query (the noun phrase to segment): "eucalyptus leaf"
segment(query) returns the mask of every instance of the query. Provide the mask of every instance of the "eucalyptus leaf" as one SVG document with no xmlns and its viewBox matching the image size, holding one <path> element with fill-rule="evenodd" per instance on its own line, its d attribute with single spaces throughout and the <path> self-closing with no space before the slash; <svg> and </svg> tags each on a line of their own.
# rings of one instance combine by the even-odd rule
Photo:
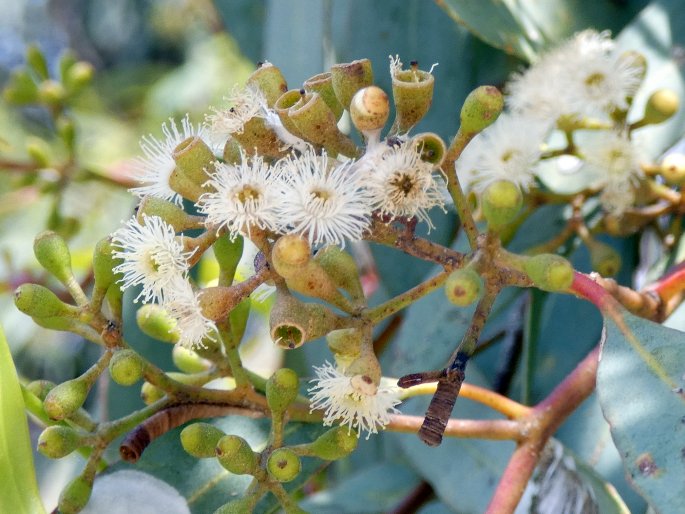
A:
<svg viewBox="0 0 685 514">
<path fill-rule="evenodd" d="M 660 514 L 681 513 L 685 496 L 685 397 L 685 334 L 622 311 L 614 317 L 606 317 L 606 339 L 603 343 L 597 379 L 597 386 L 602 410 L 611 427 L 612 437 L 621 454 L 627 475 L 635 487 Z"/>
<path fill-rule="evenodd" d="M 4 332 L 0 328 L 0 456 L 0 478 L 0 512 L 16 514 L 36 514 L 45 513 L 39 494 L 35 473 L 27 419 L 20 385 Z"/>
</svg>

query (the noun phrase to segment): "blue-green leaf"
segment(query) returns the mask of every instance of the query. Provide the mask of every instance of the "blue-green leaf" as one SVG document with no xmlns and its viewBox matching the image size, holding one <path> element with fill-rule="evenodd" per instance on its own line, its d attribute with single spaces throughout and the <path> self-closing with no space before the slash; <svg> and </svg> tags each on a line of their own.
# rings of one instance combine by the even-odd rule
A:
<svg viewBox="0 0 685 514">
<path fill-rule="evenodd" d="M 606 339 L 603 343 L 598 372 L 597 385 L 602 410 L 611 427 L 612 437 L 621 454 L 628 477 L 635 487 L 660 514 L 681 513 L 685 496 L 685 402 L 685 334 L 623 312 L 613 318 L 606 318 Z"/>
<path fill-rule="evenodd" d="M 35 473 L 27 420 L 20 385 L 4 332 L 0 328 L 0 478 L 0 512 L 16 514 L 39 514 L 45 512 L 39 496 Z"/>
</svg>

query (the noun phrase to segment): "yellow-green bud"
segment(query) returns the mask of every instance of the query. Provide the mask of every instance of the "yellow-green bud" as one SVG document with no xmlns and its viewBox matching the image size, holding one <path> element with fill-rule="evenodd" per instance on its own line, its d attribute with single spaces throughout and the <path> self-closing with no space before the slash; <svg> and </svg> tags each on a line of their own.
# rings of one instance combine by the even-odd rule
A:
<svg viewBox="0 0 685 514">
<path fill-rule="evenodd" d="M 175 345 L 172 351 L 172 360 L 178 369 L 185 373 L 198 373 L 208 370 L 211 366 L 211 362 L 198 355 L 195 351 L 180 345 Z"/>
<path fill-rule="evenodd" d="M 324 460 L 337 460 L 345 457 L 352 453 L 356 448 L 358 443 L 358 435 L 355 431 L 343 426 L 337 426 L 327 431 L 310 444 L 310 449 L 313 455 Z"/>
<path fill-rule="evenodd" d="M 141 400 L 147 405 L 151 405 L 165 396 L 165 392 L 146 381 L 143 384 L 141 388 L 141 394 L 140 392 Z"/>
<path fill-rule="evenodd" d="M 353 97 L 349 109 L 352 122 L 361 133 L 378 132 L 385 126 L 390 112 L 389 101 L 387 94 L 380 88 L 376 86 L 368 86 L 357 91 Z"/>
<path fill-rule="evenodd" d="M 129 386 L 134 384 L 142 378 L 144 373 L 145 365 L 141 356 L 131 349 L 123 349 L 114 353 L 112 358 L 109 363 L 109 371 L 112 378 L 117 384 L 124 386 Z"/>
<path fill-rule="evenodd" d="M 91 82 L 94 75 L 94 68 L 90 63 L 83 61 L 78 61 L 68 68 L 63 79 L 64 85 L 69 93 L 74 93 L 86 86 Z"/>
<path fill-rule="evenodd" d="M 76 514 L 82 510 L 88 502 L 92 491 L 92 481 L 88 480 L 84 477 L 78 476 L 70 482 L 61 492 L 58 503 L 58 512 L 61 514 Z"/>
<path fill-rule="evenodd" d="M 26 50 L 26 59 L 27 63 L 42 80 L 48 79 L 49 75 L 47 61 L 44 55 L 40 49 L 36 44 L 30 44 Z"/>
<path fill-rule="evenodd" d="M 504 106 L 504 98 L 500 91 L 494 86 L 480 86 L 471 92 L 467 97 L 463 105 L 460 116 L 461 120 L 460 132 L 467 134 L 472 134 L 479 133 L 494 122 L 502 111 Z"/>
<path fill-rule="evenodd" d="M 276 242 L 272 250 L 272 260 L 275 271 L 284 278 L 290 278 L 302 273 L 304 269 L 309 262 L 311 257 L 311 249 L 307 240 L 299 235 L 291 234 L 280 237 Z"/>
<path fill-rule="evenodd" d="M 215 257 L 219 265 L 222 276 L 225 281 L 225 285 L 232 283 L 239 262 L 243 253 L 244 245 L 244 241 L 242 236 L 238 236 L 233 239 L 226 234 L 216 240 L 212 247 Z"/>
<path fill-rule="evenodd" d="M 185 139 L 176 146 L 172 154 L 173 158 L 176 163 L 177 170 L 200 187 L 207 181 L 208 177 L 206 170 L 210 169 L 216 160 L 214 154 L 207 144 L 199 136 L 194 136 Z"/>
<path fill-rule="evenodd" d="M 113 256 L 114 249 L 111 238 L 107 237 L 98 241 L 95 246 L 93 254 L 93 267 L 94 283 L 96 288 L 105 290 L 117 281 L 118 275 L 112 270 L 122 261 Z"/>
<path fill-rule="evenodd" d="M 43 268 L 64 284 L 69 283 L 73 278 L 70 252 L 65 240 L 58 234 L 52 231 L 44 231 L 37 235 L 34 240 L 33 250 L 36 258 Z"/>
<path fill-rule="evenodd" d="M 341 367 L 346 368 L 361 355 L 361 348 L 363 337 L 362 331 L 356 328 L 343 329 L 331 331 L 326 337 L 327 343 L 330 350 L 334 355 L 337 364 Z"/>
<path fill-rule="evenodd" d="M 296 398 L 298 393 L 299 384 L 299 380 L 295 371 L 287 368 L 282 368 L 273 373 L 266 383 L 266 396 L 269 409 L 275 414 L 283 413 Z"/>
<path fill-rule="evenodd" d="M 656 124 L 661 123 L 672 117 L 679 110 L 679 97 L 673 90 L 667 89 L 659 89 L 650 96 L 646 104 L 643 119 L 643 124 Z"/>
<path fill-rule="evenodd" d="M 281 95 L 287 91 L 287 83 L 279 68 L 270 63 L 266 62 L 260 64 L 256 70 L 247 78 L 246 85 L 256 86 L 264 94 L 268 107 L 272 107 Z"/>
<path fill-rule="evenodd" d="M 412 138 L 411 142 L 421 154 L 421 159 L 438 167 L 442 164 L 447 150 L 446 146 L 443 140 L 436 134 L 429 132 L 419 134 Z"/>
<path fill-rule="evenodd" d="M 267 460 L 267 471 L 272 478 L 280 482 L 290 482 L 301 472 L 301 463 L 299 458 L 291 449 L 283 447 L 275 450 L 270 454 Z"/>
<path fill-rule="evenodd" d="M 76 137 L 76 129 L 74 121 L 70 118 L 62 114 L 57 120 L 56 125 L 57 131 L 65 145 L 68 149 L 73 150 L 75 145 Z"/>
<path fill-rule="evenodd" d="M 198 422 L 187 426 L 182 431 L 180 435 L 181 444 L 186 452 L 192 456 L 198 458 L 209 458 L 215 456 L 215 449 L 220 439 L 225 436 L 224 432 L 212 424 L 202 422 Z"/>
<path fill-rule="evenodd" d="M 252 450 L 247 441 L 241 437 L 234 435 L 224 435 L 217 443 L 215 450 L 215 454 L 220 464 L 230 472 L 237 475 L 252 474 L 257 466 L 257 456 Z"/>
<path fill-rule="evenodd" d="M 160 306 L 156 304 L 145 304 L 136 311 L 136 320 L 139 327 L 143 333 L 162 342 L 176 344 L 179 339 L 179 334 L 176 328 L 176 321 Z"/>
<path fill-rule="evenodd" d="M 303 86 L 306 92 L 315 92 L 319 94 L 327 104 L 338 120 L 339 120 L 345 108 L 340 103 L 336 96 L 333 88 L 332 75 L 330 72 L 324 72 L 316 75 L 306 80 L 303 84 Z"/>
<path fill-rule="evenodd" d="M 175 232 L 181 232 L 189 229 L 198 228 L 199 224 L 198 218 L 188 214 L 179 206 L 174 203 L 152 196 L 148 195 L 140 202 L 137 212 L 136 217 L 141 226 L 144 222 L 144 216 L 158 216 L 174 228 Z"/>
<path fill-rule="evenodd" d="M 598 241 L 593 241 L 587 246 L 590 254 L 592 269 L 605 277 L 613 277 L 618 273 L 621 267 L 622 261 L 621 257 L 615 249 L 609 245 Z"/>
<path fill-rule="evenodd" d="M 464 307 L 469 305 L 478 300 L 482 294 L 484 287 L 484 281 L 474 269 L 467 267 L 468 268 L 457 269 L 450 274 L 445 283 L 445 294 L 448 300 L 453 304 L 460 307 Z"/>
<path fill-rule="evenodd" d="M 39 452 L 47 457 L 54 459 L 58 459 L 70 454 L 80 445 L 81 439 L 79 435 L 73 428 L 66 426 L 55 425 L 47 427 L 40 435 L 37 448 Z"/>
<path fill-rule="evenodd" d="M 681 185 L 685 180 L 685 154 L 681 153 L 675 153 L 675 152 L 667 155 L 660 164 L 660 172 L 666 181 L 674 185 Z"/>
<path fill-rule="evenodd" d="M 26 145 L 26 152 L 33 163 L 40 168 L 45 168 L 49 167 L 51 158 L 50 157 L 50 147 L 43 139 L 36 137 L 30 137 L 27 138 Z"/>
<path fill-rule="evenodd" d="M 314 260 L 327 274 L 336 286 L 346 291 L 356 300 L 364 300 L 364 294 L 360 279 L 356 261 L 353 256 L 346 252 L 336 245 L 329 245 L 318 251 L 314 256 Z"/>
<path fill-rule="evenodd" d="M 543 290 L 553 292 L 562 292 L 567 291 L 573 282 L 574 274 L 573 268 L 567 260 L 560 256 L 552 254 L 542 254 L 528 258 L 524 265 L 524 269 L 536 286 Z"/>
<path fill-rule="evenodd" d="M 487 221 L 490 228 L 497 230 L 513 221 L 523 205 L 523 196 L 518 186 L 507 180 L 500 180 L 489 185 L 481 195 L 481 206 L 483 215 Z"/>
<path fill-rule="evenodd" d="M 63 103 L 66 97 L 66 92 L 62 84 L 53 80 L 46 80 L 38 85 L 38 97 L 40 101 L 50 106 L 57 107 Z"/>
<path fill-rule="evenodd" d="M 38 99 L 38 87 L 27 71 L 23 69 L 19 69 L 12 72 L 3 93 L 4 99 L 9 103 L 20 105 L 35 103 Z"/>
<path fill-rule="evenodd" d="M 373 74 L 371 62 L 368 58 L 345 63 L 337 64 L 331 67 L 331 76 L 333 89 L 338 100 L 345 109 L 349 109 L 352 98 L 359 89 L 369 86 L 373 84 Z"/>
<path fill-rule="evenodd" d="M 29 392 L 33 394 L 42 401 L 44 400 L 50 390 L 56 386 L 53 382 L 46 380 L 37 380 L 31 382 L 27 384 L 26 388 Z"/>
<path fill-rule="evenodd" d="M 418 69 L 417 63 L 413 62 L 410 69 L 405 70 L 397 69 L 392 71 L 392 89 L 396 112 L 396 119 L 392 128 L 401 134 L 406 133 L 422 119 L 428 111 L 432 103 L 435 78 L 431 73 Z"/>
<path fill-rule="evenodd" d="M 75 307 L 63 302 L 50 290 L 38 284 L 23 284 L 14 291 L 14 301 L 17 308 L 22 312 L 30 316 L 37 318 L 44 318 L 63 317 L 74 318 L 78 316 L 80 311 Z"/>
<path fill-rule="evenodd" d="M 57 385 L 48 392 L 43 403 L 45 411 L 52 420 L 61 420 L 70 416 L 83 405 L 89 392 L 90 386 L 87 381 L 77 378 Z"/>
<path fill-rule="evenodd" d="M 216 510 L 215 510 L 213 514 L 251 514 L 254 509 L 254 501 L 250 498 L 241 498 L 232 501 L 223 505 Z"/>
</svg>

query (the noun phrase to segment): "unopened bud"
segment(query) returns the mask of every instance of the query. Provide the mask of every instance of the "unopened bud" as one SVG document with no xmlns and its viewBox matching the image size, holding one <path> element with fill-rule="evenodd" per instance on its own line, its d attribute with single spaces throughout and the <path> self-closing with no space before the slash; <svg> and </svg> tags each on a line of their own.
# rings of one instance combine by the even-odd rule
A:
<svg viewBox="0 0 685 514">
<path fill-rule="evenodd" d="M 666 181 L 674 185 L 681 185 L 685 180 L 685 154 L 673 152 L 667 155 L 660 164 L 660 172 Z"/>
<path fill-rule="evenodd" d="M 283 447 L 275 450 L 270 454 L 267 460 L 267 470 L 270 476 L 279 482 L 290 482 L 300 473 L 301 467 L 301 463 L 300 459 L 291 449 Z"/>
<path fill-rule="evenodd" d="M 423 118 L 431 106 L 434 87 L 434 76 L 427 71 L 419 70 L 416 66 L 412 66 L 409 70 L 393 69 L 392 74 L 392 85 L 393 95 L 396 111 L 396 118 L 393 127 L 400 134 L 406 133 Z"/>
<path fill-rule="evenodd" d="M 4 99 L 9 103 L 19 105 L 34 103 L 38 101 L 38 87 L 27 71 L 23 69 L 19 69 L 12 72 L 7 82 L 7 84 L 3 92 Z"/>
<path fill-rule="evenodd" d="M 143 377 L 145 366 L 143 359 L 133 349 L 123 349 L 114 353 L 112 358 L 109 363 L 109 371 L 112 378 L 117 384 L 124 386 L 129 386 L 134 384 Z"/>
<path fill-rule="evenodd" d="M 354 95 L 359 89 L 369 86 L 373 84 L 373 74 L 371 62 L 368 58 L 345 63 L 337 64 L 331 67 L 332 85 L 337 99 L 344 108 L 349 110 L 350 104 Z"/>
<path fill-rule="evenodd" d="M 621 267 L 622 261 L 621 257 L 615 249 L 609 245 L 602 242 L 593 240 L 592 242 L 588 244 L 588 248 L 590 255 L 592 269 L 604 277 L 613 277 L 618 273 Z"/>
<path fill-rule="evenodd" d="M 368 86 L 357 91 L 353 97 L 349 108 L 351 120 L 354 125 L 359 131 L 363 133 L 380 131 L 385 126 L 390 112 L 389 101 L 387 94 L 380 88 L 376 86 Z"/>
<path fill-rule="evenodd" d="M 43 53 L 36 44 L 30 44 L 26 50 L 26 59 L 27 63 L 40 78 L 44 80 L 48 79 L 49 75 L 48 66 L 47 61 Z"/>
<path fill-rule="evenodd" d="M 93 254 L 93 271 L 95 287 L 102 290 L 107 290 L 110 286 L 116 282 L 118 275 L 112 270 L 122 261 L 113 256 L 114 249 L 111 238 L 107 237 L 98 241 L 95 246 Z"/>
<path fill-rule="evenodd" d="M 450 275 L 445 283 L 445 293 L 448 300 L 453 304 L 460 307 L 465 307 L 476 301 L 481 297 L 484 286 L 483 280 L 475 270 L 469 267 L 454 270 Z"/>
<path fill-rule="evenodd" d="M 661 123 L 672 117 L 679 109 L 679 97 L 673 90 L 667 89 L 659 89 L 650 96 L 646 104 L 643 119 L 643 124 L 656 124 Z"/>
<path fill-rule="evenodd" d="M 74 318 L 78 316 L 80 311 L 75 307 L 63 302 L 50 290 L 38 284 L 23 284 L 14 291 L 14 301 L 17 308 L 22 312 L 35 318 L 55 318 L 59 317 L 70 318 Z"/>
<path fill-rule="evenodd" d="M 504 98 L 500 91 L 494 86 L 480 86 L 471 92 L 467 97 L 463 105 L 461 112 L 461 121 L 460 132 L 467 134 L 475 134 L 480 132 L 486 128 L 494 122 L 502 111 L 504 106 Z"/>
<path fill-rule="evenodd" d="M 553 292 L 563 292 L 569 289 L 573 281 L 574 273 L 573 268 L 567 260 L 560 256 L 552 254 L 542 254 L 528 258 L 524 265 L 524 269 L 536 286 L 543 290 Z"/>
<path fill-rule="evenodd" d="M 76 138 L 76 129 L 74 121 L 70 118 L 64 115 L 58 117 L 56 124 L 57 132 L 67 148 L 70 150 L 74 149 Z"/>
<path fill-rule="evenodd" d="M 207 371 L 211 366 L 211 361 L 205 359 L 198 355 L 195 351 L 180 345 L 175 345 L 172 351 L 172 359 L 176 367 L 184 373 L 197 373 Z"/>
<path fill-rule="evenodd" d="M 285 79 L 279 68 L 270 63 L 266 62 L 261 64 L 248 78 L 246 82 L 246 86 L 256 86 L 264 95 L 268 107 L 272 107 L 281 95 L 287 91 L 287 84 Z"/>
<path fill-rule="evenodd" d="M 215 454 L 220 464 L 230 472 L 237 475 L 252 474 L 257 466 L 257 456 L 252 450 L 247 441 L 241 437 L 234 435 L 227 435 L 219 439 L 215 448 Z"/>
<path fill-rule="evenodd" d="M 50 390 L 56 386 L 53 382 L 46 380 L 37 380 L 31 382 L 27 384 L 26 389 L 35 396 L 42 401 L 44 400 Z"/>
<path fill-rule="evenodd" d="M 94 68 L 90 63 L 83 61 L 78 61 L 68 68 L 64 77 L 63 78 L 63 82 L 65 87 L 70 94 L 78 91 L 89 84 L 92 80 L 94 75 Z"/>
<path fill-rule="evenodd" d="M 62 84 L 54 80 L 44 80 L 38 87 L 38 97 L 40 101 L 50 106 L 55 107 L 60 107 L 66 98 L 66 92 Z"/>
<path fill-rule="evenodd" d="M 81 438 L 76 430 L 67 426 L 54 425 L 46 428 L 39 436 L 37 448 L 39 452 L 47 457 L 54 459 L 61 458 L 73 452 L 80 444 Z"/>
<path fill-rule="evenodd" d="M 318 93 L 324 100 L 339 121 L 345 108 L 340 103 L 335 94 L 333 86 L 332 76 L 331 72 L 325 72 L 316 75 L 306 80 L 303 84 L 305 91 Z"/>
<path fill-rule="evenodd" d="M 155 216 L 159 217 L 174 228 L 175 232 L 182 232 L 189 229 L 198 228 L 198 218 L 190 215 L 184 211 L 181 207 L 174 203 L 149 195 L 142 200 L 137 209 L 136 217 L 141 226 L 144 222 L 144 216 Z"/>
<path fill-rule="evenodd" d="M 274 414 L 279 413 L 283 413 L 296 398 L 298 393 L 299 381 L 297 374 L 293 370 L 286 368 L 281 368 L 274 373 L 268 380 L 266 384 L 266 397 L 269 408 Z"/>
<path fill-rule="evenodd" d="M 327 343 L 330 350 L 334 355 L 338 366 L 346 369 L 355 360 L 360 357 L 363 335 L 362 331 L 356 328 L 350 328 L 331 331 L 326 337 Z"/>
<path fill-rule="evenodd" d="M 517 185 L 507 180 L 500 180 L 489 185 L 481 195 L 481 205 L 483 214 L 490 228 L 497 230 L 513 221 L 523 205 L 523 196 Z"/>
<path fill-rule="evenodd" d="M 181 444 L 186 452 L 192 456 L 198 458 L 210 458 L 215 456 L 215 449 L 219 440 L 226 435 L 224 432 L 212 424 L 202 422 L 198 422 L 187 426 L 182 431 L 180 435 Z"/>
<path fill-rule="evenodd" d="M 239 235 L 234 238 L 230 238 L 229 234 L 225 234 L 214 242 L 212 246 L 214 255 L 218 263 L 224 284 L 228 284 L 232 283 L 239 262 L 242 256 L 244 247 L 244 241 L 243 237 Z"/>
<path fill-rule="evenodd" d="M 364 294 L 360 279 L 356 261 L 350 254 L 346 252 L 336 245 L 329 245 L 318 251 L 314 256 L 314 260 L 327 274 L 336 286 L 346 291 L 356 300 L 364 300 Z"/>
<path fill-rule="evenodd" d="M 80 378 L 76 378 L 57 385 L 49 391 L 43 403 L 45 411 L 52 420 L 61 420 L 70 416 L 84 404 L 90 389 L 90 384 L 86 381 Z"/>
<path fill-rule="evenodd" d="M 346 427 L 338 426 L 329 430 L 311 443 L 310 448 L 313 455 L 319 458 L 332 461 L 346 457 L 354 451 L 358 444 L 358 436 L 357 432 Z"/>
<path fill-rule="evenodd" d="M 176 344 L 179 339 L 179 333 L 176 327 L 176 321 L 168 314 L 166 310 L 159 305 L 155 304 L 145 304 L 139 308 L 136 314 L 136 320 L 139 327 L 143 333 L 162 342 Z"/>
<path fill-rule="evenodd" d="M 52 231 L 43 231 L 35 237 L 33 248 L 35 256 L 43 268 L 64 284 L 66 284 L 73 280 L 73 274 L 71 266 L 71 259 L 70 252 L 65 240 L 58 234 Z"/>
<path fill-rule="evenodd" d="M 59 498 L 57 510 L 61 514 L 76 514 L 81 511 L 85 507 L 89 500 L 92 492 L 92 481 L 80 476 L 78 476 L 71 481 L 62 491 Z"/>
<path fill-rule="evenodd" d="M 309 262 L 311 257 L 311 249 L 307 240 L 299 235 L 290 234 L 280 237 L 276 242 L 272 250 L 272 260 L 275 271 L 284 278 L 290 278 L 302 273 L 304 269 Z"/>
<path fill-rule="evenodd" d="M 147 405 L 151 405 L 165 396 L 165 392 L 146 381 L 142 384 L 140 396 L 142 401 Z"/>
</svg>

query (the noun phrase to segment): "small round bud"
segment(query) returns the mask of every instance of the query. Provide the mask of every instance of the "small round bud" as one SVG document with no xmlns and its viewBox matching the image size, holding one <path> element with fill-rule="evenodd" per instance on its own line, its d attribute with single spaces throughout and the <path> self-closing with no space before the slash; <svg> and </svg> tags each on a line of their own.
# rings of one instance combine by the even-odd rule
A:
<svg viewBox="0 0 685 514">
<path fill-rule="evenodd" d="M 669 89 L 659 89 L 650 96 L 645 107 L 643 119 L 645 124 L 656 124 L 661 123 L 672 117 L 679 110 L 679 97 L 675 92 Z"/>
<path fill-rule="evenodd" d="M 115 352 L 109 363 L 109 371 L 112 378 L 117 384 L 124 386 L 128 386 L 132 385 L 142 378 L 144 371 L 144 362 L 140 355 L 131 349 L 125 349 Z"/>
<path fill-rule="evenodd" d="M 92 482 L 80 476 L 78 476 L 70 482 L 61 492 L 58 503 L 58 512 L 61 514 L 75 514 L 83 510 L 90 498 L 92 490 Z"/>
<path fill-rule="evenodd" d="M 553 292 L 560 292 L 567 291 L 573 282 L 574 273 L 573 268 L 567 260 L 560 256 L 552 254 L 541 254 L 530 258 L 525 262 L 524 267 L 526 272 L 537 287 L 543 290 Z"/>
<path fill-rule="evenodd" d="M 136 311 L 136 320 L 139 327 L 143 333 L 150 337 L 158 340 L 162 342 L 176 344 L 179 339 L 179 334 L 176 328 L 176 321 L 160 306 L 156 304 L 145 304 Z"/>
<path fill-rule="evenodd" d="M 358 433 L 344 426 L 338 426 L 327 431 L 310 444 L 310 449 L 313 455 L 324 460 L 337 460 L 347 456 L 356 449 L 358 442 Z"/>
<path fill-rule="evenodd" d="M 296 398 L 298 393 L 299 384 L 299 380 L 295 371 L 287 368 L 283 368 L 276 371 L 268 380 L 266 384 L 266 398 L 270 409 L 274 414 L 279 413 L 283 413 Z"/>
<path fill-rule="evenodd" d="M 299 458 L 290 448 L 278 448 L 269 455 L 267 462 L 267 471 L 272 478 L 280 482 L 290 482 L 300 473 L 301 467 L 301 463 Z"/>
<path fill-rule="evenodd" d="M 351 120 L 356 128 L 361 132 L 372 132 L 381 130 L 387 121 L 390 111 L 388 95 L 380 88 L 376 86 L 368 86 L 357 91 L 353 97 L 349 108 Z"/>
<path fill-rule="evenodd" d="M 467 97 L 462 107 L 461 114 L 461 123 L 460 132 L 468 134 L 479 133 L 493 123 L 502 111 L 504 106 L 504 98 L 500 91 L 494 86 L 480 86 L 471 92 Z"/>
<path fill-rule="evenodd" d="M 66 97 L 66 92 L 62 84 L 54 80 L 44 80 L 38 87 L 38 97 L 40 101 L 50 106 L 60 106 L 64 101 Z"/>
<path fill-rule="evenodd" d="M 26 387 L 27 391 L 33 394 L 42 401 L 44 400 L 47 395 L 49 391 L 55 387 L 54 383 L 47 380 L 37 380 L 29 383 Z"/>
<path fill-rule="evenodd" d="M 81 439 L 79 435 L 73 428 L 65 426 L 55 425 L 47 427 L 40 435 L 37 448 L 39 452 L 47 457 L 54 459 L 61 458 L 73 452 L 79 445 Z"/>
<path fill-rule="evenodd" d="M 215 456 L 215 449 L 219 440 L 226 434 L 223 431 L 211 424 L 202 422 L 198 422 L 185 427 L 180 434 L 181 443 L 185 451 L 192 456 L 198 458 L 210 458 Z"/>
<path fill-rule="evenodd" d="M 311 256 L 311 249 L 307 240 L 297 235 L 291 234 L 280 237 L 276 242 L 272 251 L 272 261 L 276 272 L 285 278 L 294 276 L 301 272 L 310 260 Z"/>
<path fill-rule="evenodd" d="M 34 241 L 33 249 L 36 257 L 41 266 L 63 283 L 67 283 L 72 279 L 71 260 L 70 252 L 65 240 L 61 236 L 54 232 L 50 231 L 44 231 L 37 235 Z"/>
<path fill-rule="evenodd" d="M 483 291 L 484 285 L 483 280 L 477 272 L 471 268 L 462 268 L 454 271 L 450 274 L 445 283 L 445 294 L 448 300 L 453 304 L 460 307 L 466 307 L 479 299 Z"/>
<path fill-rule="evenodd" d="M 181 345 L 175 345 L 172 351 L 172 359 L 176 367 L 184 373 L 196 373 L 208 370 L 211 366 L 211 361 L 203 358 L 194 351 Z"/>
<path fill-rule="evenodd" d="M 26 152 L 33 163 L 38 167 L 43 168 L 47 168 L 50 166 L 51 158 L 51 150 L 46 141 L 41 138 L 31 136 L 27 138 L 26 145 Z"/>
<path fill-rule="evenodd" d="M 588 247 L 590 254 L 592 269 L 605 277 L 613 277 L 618 273 L 621 267 L 622 261 L 621 257 L 617 251 L 612 247 L 604 243 L 597 241 L 593 241 Z"/>
<path fill-rule="evenodd" d="M 165 392 L 146 381 L 142 384 L 140 396 L 142 400 L 146 405 L 150 405 L 154 403 L 164 397 Z"/>
<path fill-rule="evenodd" d="M 38 318 L 69 317 L 76 317 L 78 314 L 78 309 L 61 301 L 51 290 L 37 284 L 23 284 L 14 291 L 14 301 L 17 308 L 22 312 L 30 316 Z"/>
<path fill-rule="evenodd" d="M 73 93 L 81 89 L 86 86 L 91 82 L 94 75 L 94 68 L 90 63 L 83 61 L 78 61 L 68 68 L 64 77 L 63 80 L 65 86 L 70 93 Z"/>
<path fill-rule="evenodd" d="M 513 183 L 507 180 L 500 180 L 489 185 L 481 195 L 481 205 L 483 214 L 488 223 L 489 227 L 496 230 L 512 222 L 520 210 L 523 204 L 523 196 L 519 188 Z"/>
<path fill-rule="evenodd" d="M 660 172 L 666 181 L 674 185 L 679 185 L 685 182 L 685 154 L 673 152 L 667 155 L 662 161 L 660 165 Z"/>
<path fill-rule="evenodd" d="M 257 465 L 257 456 L 252 450 L 246 440 L 241 437 L 234 435 L 225 435 L 217 443 L 215 450 L 215 454 L 220 464 L 231 473 L 239 475 L 246 474 L 252 474 Z"/>
<path fill-rule="evenodd" d="M 57 420 L 61 420 L 70 416 L 83 405 L 89 392 L 89 385 L 86 381 L 77 378 L 57 385 L 46 395 L 43 405 L 46 412 L 51 419 Z"/>
</svg>

